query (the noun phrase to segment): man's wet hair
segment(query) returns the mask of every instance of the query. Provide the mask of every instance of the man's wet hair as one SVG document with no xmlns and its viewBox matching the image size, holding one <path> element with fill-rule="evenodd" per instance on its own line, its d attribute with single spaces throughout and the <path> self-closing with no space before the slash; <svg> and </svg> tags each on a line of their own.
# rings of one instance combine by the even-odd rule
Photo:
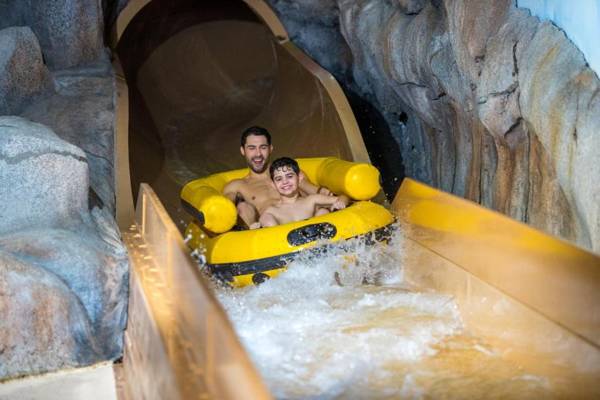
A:
<svg viewBox="0 0 600 400">
<path fill-rule="evenodd" d="M 248 136 L 252 135 L 257 136 L 262 136 L 266 137 L 267 141 L 268 144 L 271 145 L 271 136 L 267 129 L 262 127 L 256 126 L 252 126 L 243 131 L 241 138 L 241 147 L 245 146 L 246 142 Z"/>
<path fill-rule="evenodd" d="M 298 163 L 293 159 L 286 157 L 282 157 L 273 161 L 269 167 L 269 171 L 271 179 L 273 179 L 275 171 L 279 169 L 286 168 L 291 169 L 297 174 L 299 174 L 300 170 Z"/>
</svg>

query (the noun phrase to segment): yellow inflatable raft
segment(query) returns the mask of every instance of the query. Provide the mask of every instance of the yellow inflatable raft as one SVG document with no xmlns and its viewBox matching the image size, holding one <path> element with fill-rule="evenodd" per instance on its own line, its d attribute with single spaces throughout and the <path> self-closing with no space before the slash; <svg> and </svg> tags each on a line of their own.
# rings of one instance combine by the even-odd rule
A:
<svg viewBox="0 0 600 400">
<path fill-rule="evenodd" d="M 189 247 L 200 250 L 204 255 L 210 272 L 219 279 L 235 287 L 257 284 L 280 273 L 290 261 L 302 251 L 322 244 L 323 240 L 336 241 L 367 235 L 376 240 L 381 240 L 389 236 L 389 226 L 394 220 L 392 214 L 382 206 L 370 201 L 380 190 L 378 170 L 369 164 L 348 162 L 334 158 L 297 159 L 301 169 L 313 183 L 330 189 L 337 194 L 344 194 L 356 201 L 344 209 L 306 220 L 273 227 L 241 231 L 230 231 L 237 221 L 236 206 L 221 194 L 224 187 L 231 180 L 242 178 L 248 173 L 248 169 L 235 170 L 216 174 L 190 182 L 183 187 L 181 194 L 182 206 L 196 219 L 186 229 Z"/>
</svg>

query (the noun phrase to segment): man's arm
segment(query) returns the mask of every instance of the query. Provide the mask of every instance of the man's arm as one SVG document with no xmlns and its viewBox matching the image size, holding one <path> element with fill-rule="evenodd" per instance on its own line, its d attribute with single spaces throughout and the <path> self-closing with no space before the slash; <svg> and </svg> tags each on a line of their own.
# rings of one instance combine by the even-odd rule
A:
<svg viewBox="0 0 600 400">
<path fill-rule="evenodd" d="M 258 221 L 258 213 L 255 207 L 251 204 L 245 201 L 244 197 L 240 191 L 242 188 L 243 180 L 238 179 L 230 182 L 223 188 L 223 195 L 231 200 L 236 206 L 239 219 L 247 226 L 251 229 L 259 228 Z"/>
<path fill-rule="evenodd" d="M 343 202 L 345 206 L 347 206 L 351 203 L 351 199 L 347 196 L 343 194 L 337 196 L 341 202 Z"/>
<path fill-rule="evenodd" d="M 279 224 L 278 220 L 275 217 L 270 211 L 269 207 L 260 217 L 259 222 L 261 227 L 268 227 L 275 226 Z"/>
<path fill-rule="evenodd" d="M 223 189 L 223 195 L 228 198 L 233 202 L 236 203 L 237 198 L 239 194 L 238 190 L 240 184 L 240 180 L 236 179 L 228 183 Z"/>
<path fill-rule="evenodd" d="M 298 185 L 300 190 L 308 195 L 317 194 L 330 195 L 331 191 L 327 188 L 318 186 L 313 184 L 303 171 L 300 171 L 299 176 L 299 183 Z"/>
</svg>

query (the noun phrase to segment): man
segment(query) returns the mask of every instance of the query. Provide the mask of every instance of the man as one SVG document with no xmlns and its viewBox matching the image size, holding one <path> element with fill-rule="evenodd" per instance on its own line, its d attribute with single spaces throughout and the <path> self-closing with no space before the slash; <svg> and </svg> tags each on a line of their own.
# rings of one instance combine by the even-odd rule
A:
<svg viewBox="0 0 600 400">
<path fill-rule="evenodd" d="M 269 168 L 271 178 L 280 196 L 280 200 L 265 209 L 261 214 L 259 222 L 261 226 L 266 227 L 303 220 L 312 217 L 318 213 L 323 211 L 317 207 L 329 206 L 334 210 L 345 208 L 345 202 L 339 197 L 320 194 L 311 194 L 300 198 L 298 185 L 300 169 L 296 161 L 286 157 L 275 160 Z"/>
<path fill-rule="evenodd" d="M 249 228 L 259 228 L 258 218 L 266 208 L 278 202 L 280 197 L 271 180 L 268 172 L 269 162 L 269 157 L 273 149 L 269 132 L 265 128 L 254 126 L 245 130 L 242 134 L 240 152 L 245 159 L 250 171 L 244 178 L 231 181 L 224 187 L 223 194 L 236 204 L 239 217 Z M 300 171 L 299 178 L 299 190 L 307 195 L 319 192 L 323 194 L 331 194 L 326 188 L 319 188 L 308 181 Z"/>
</svg>

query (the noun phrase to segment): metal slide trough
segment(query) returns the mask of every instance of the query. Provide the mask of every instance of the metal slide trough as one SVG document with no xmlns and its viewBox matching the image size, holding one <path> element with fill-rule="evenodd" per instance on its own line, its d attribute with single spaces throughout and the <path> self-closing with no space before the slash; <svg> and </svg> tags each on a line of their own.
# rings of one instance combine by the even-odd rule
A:
<svg viewBox="0 0 600 400">
<path fill-rule="evenodd" d="M 471 334 L 490 344 L 496 353 L 532 374 L 551 377 L 555 384 L 567 385 L 570 398 L 598 398 L 600 394 L 600 257 L 474 203 L 443 192 L 409 179 L 405 179 L 394 200 L 392 207 L 400 222 L 406 238 L 404 278 L 422 289 L 452 295 L 458 305 L 465 328 Z"/>
</svg>

